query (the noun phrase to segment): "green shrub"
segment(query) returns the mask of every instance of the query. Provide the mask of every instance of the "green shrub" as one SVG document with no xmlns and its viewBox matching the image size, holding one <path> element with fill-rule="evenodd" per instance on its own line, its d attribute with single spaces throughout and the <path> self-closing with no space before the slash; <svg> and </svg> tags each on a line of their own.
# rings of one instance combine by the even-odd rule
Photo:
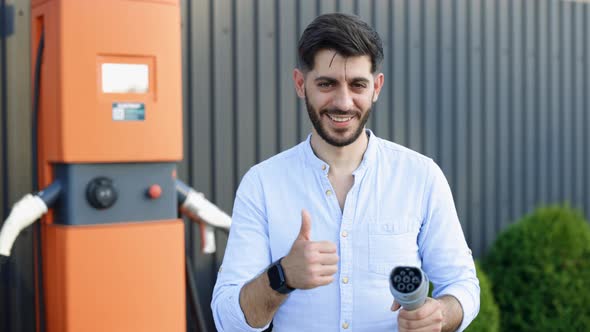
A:
<svg viewBox="0 0 590 332">
<path fill-rule="evenodd" d="M 478 262 L 476 262 L 476 270 L 480 285 L 480 310 L 478 315 L 468 327 L 465 331 L 468 332 L 496 332 L 500 331 L 500 314 L 498 306 L 495 301 L 491 285 L 488 277 L 481 268 Z"/>
<path fill-rule="evenodd" d="M 553 206 L 539 209 L 509 227 L 499 235 L 483 263 L 483 267 L 490 278 L 495 296 L 501 311 L 501 331 L 590 331 L 590 227 L 580 212 L 567 207 Z"/>
</svg>

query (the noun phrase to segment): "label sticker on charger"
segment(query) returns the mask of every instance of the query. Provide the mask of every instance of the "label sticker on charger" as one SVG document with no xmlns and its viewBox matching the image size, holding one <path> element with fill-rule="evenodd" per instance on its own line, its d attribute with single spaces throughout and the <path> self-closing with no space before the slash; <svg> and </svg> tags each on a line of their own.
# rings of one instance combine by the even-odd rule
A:
<svg viewBox="0 0 590 332">
<path fill-rule="evenodd" d="M 144 103 L 131 103 L 128 102 L 124 103 L 112 103 L 112 119 L 115 121 L 145 121 L 145 107 Z"/>
</svg>

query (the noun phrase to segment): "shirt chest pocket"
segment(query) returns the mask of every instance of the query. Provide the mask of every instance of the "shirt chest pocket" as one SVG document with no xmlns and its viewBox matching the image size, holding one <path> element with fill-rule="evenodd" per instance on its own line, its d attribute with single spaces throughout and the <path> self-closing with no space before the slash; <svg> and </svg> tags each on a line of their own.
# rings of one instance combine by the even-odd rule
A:
<svg viewBox="0 0 590 332">
<path fill-rule="evenodd" d="M 403 229 L 397 229 L 390 224 L 369 224 L 368 238 L 369 270 L 374 273 L 388 276 L 394 267 L 399 266 L 420 266 L 420 259 L 417 242 L 418 231 Z"/>
</svg>

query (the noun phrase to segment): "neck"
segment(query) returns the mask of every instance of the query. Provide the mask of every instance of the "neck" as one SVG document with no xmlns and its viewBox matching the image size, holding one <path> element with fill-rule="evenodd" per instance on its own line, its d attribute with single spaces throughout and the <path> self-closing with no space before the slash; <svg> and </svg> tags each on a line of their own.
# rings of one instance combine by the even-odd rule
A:
<svg viewBox="0 0 590 332">
<path fill-rule="evenodd" d="M 352 143 L 346 146 L 340 147 L 334 146 L 328 143 L 320 137 L 314 129 L 311 138 L 311 145 L 314 152 L 318 157 L 330 165 L 330 172 L 334 172 L 343 173 L 341 172 L 351 173 L 359 167 L 368 144 L 368 137 L 364 132 Z"/>
</svg>

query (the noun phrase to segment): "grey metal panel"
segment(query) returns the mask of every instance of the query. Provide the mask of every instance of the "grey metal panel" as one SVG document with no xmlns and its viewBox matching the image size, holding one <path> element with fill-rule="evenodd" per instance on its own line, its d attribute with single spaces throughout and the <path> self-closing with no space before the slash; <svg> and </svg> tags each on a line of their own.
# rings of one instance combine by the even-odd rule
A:
<svg viewBox="0 0 590 332">
<path fill-rule="evenodd" d="M 8 207 L 6 203 L 8 197 L 6 178 L 6 165 L 7 159 L 6 154 L 7 150 L 6 129 L 6 118 L 7 114 L 6 99 L 6 91 L 7 87 L 6 76 L 6 40 L 5 35 L 9 34 L 5 31 L 7 24 L 3 22 L 0 26 L 0 157 L 0 218 L 1 216 L 3 221 L 8 215 Z M 5 16 L 7 11 L 5 1 L 0 1 L 0 13 Z M 6 312 L 6 308 L 4 299 L 0 295 L 0 312 Z M 7 321 L 0 323 L 0 328 L 8 330 Z"/>
<path fill-rule="evenodd" d="M 372 5 L 371 1 L 366 1 L 358 0 L 356 3 L 356 14 L 361 17 L 364 21 L 371 25 L 373 25 L 373 21 L 374 17 L 373 16 Z M 323 0 L 319 0 L 317 1 L 321 1 Z"/>
<path fill-rule="evenodd" d="M 467 46 L 468 18 L 468 5 L 471 0 L 457 0 L 455 3 L 455 24 L 454 28 L 455 34 L 455 64 L 454 69 L 456 74 L 455 78 L 454 91 L 453 113 L 454 119 L 454 154 L 455 164 L 453 168 L 454 178 L 453 187 L 452 187 L 456 203 L 461 207 L 468 207 L 468 170 L 467 157 L 468 143 L 468 120 L 470 115 L 468 107 L 468 98 L 471 88 L 468 83 L 468 64 L 470 60 Z M 460 209 L 457 211 L 464 230 L 468 227 L 467 219 L 468 213 L 467 209 Z"/>
<path fill-rule="evenodd" d="M 522 34 L 525 40 L 523 44 L 524 48 L 523 56 L 524 62 L 523 66 L 525 71 L 525 83 L 523 117 L 523 136 L 524 140 L 523 145 L 524 152 L 523 177 L 524 183 L 523 187 L 524 193 L 523 202 L 524 206 L 523 210 L 529 212 L 534 208 L 538 184 L 536 179 L 540 179 L 539 172 L 539 164 L 535 161 L 535 157 L 539 152 L 540 145 L 537 137 L 540 117 L 537 111 L 538 107 L 537 103 L 538 95 L 535 83 L 535 77 L 538 59 L 538 55 L 536 51 L 535 22 L 536 7 L 540 4 L 535 1 L 524 1 L 522 14 L 524 23 L 523 25 L 525 32 Z"/>
<path fill-rule="evenodd" d="M 6 76 L 6 39 L 4 36 L 9 33 L 5 31 L 7 23 L 0 24 L 0 154 L 1 158 L 0 163 L 0 216 L 3 218 L 7 217 L 6 205 L 5 201 L 7 200 L 7 194 L 5 178 L 5 164 L 7 160 L 5 155 L 7 147 L 6 144 L 6 116 L 7 112 L 6 105 L 6 91 L 7 87 Z M 0 1 L 0 12 L 2 15 L 6 15 L 7 10 L 5 6 L 5 1 Z M 2 299 L 0 296 L 0 309 L 4 309 Z M 7 324 L 5 323 L 0 323 L 1 324 Z"/>
<path fill-rule="evenodd" d="M 437 118 L 440 111 L 440 96 L 438 87 L 439 71 L 438 60 L 440 52 L 440 48 L 438 33 L 440 3 L 437 1 L 425 1 L 421 20 L 423 25 L 422 32 L 423 47 L 421 54 L 423 66 L 421 81 L 424 87 L 423 96 L 423 124 L 421 129 L 423 140 L 424 149 L 423 153 L 438 162 L 441 157 L 437 150 L 437 141 L 440 135 L 437 124 Z M 390 80 L 393 80 L 393 75 L 389 75 Z"/>
<path fill-rule="evenodd" d="M 407 66 L 408 68 L 405 85 L 407 89 L 408 96 L 408 101 L 405 111 L 408 115 L 406 125 L 408 136 L 407 146 L 416 151 L 423 153 L 423 145 L 421 125 L 423 118 L 422 114 L 423 88 L 422 72 L 423 68 L 421 61 L 422 38 L 421 33 L 421 3 L 418 1 L 410 1 L 406 3 L 405 13 L 406 17 L 406 34 L 407 38 L 406 43 Z"/>
<path fill-rule="evenodd" d="M 213 129 L 211 125 L 213 109 L 212 101 L 213 71 L 212 65 L 214 45 L 212 39 L 212 15 L 213 9 L 211 0 L 195 0 L 190 2 L 190 30 L 192 43 L 190 49 L 192 67 L 190 69 L 191 81 L 189 94 L 192 98 L 189 110 L 193 112 L 190 125 L 191 130 L 189 134 L 190 140 L 187 142 L 191 148 L 189 152 L 194 163 L 190 165 L 193 180 L 189 184 L 193 186 L 199 191 L 204 193 L 207 197 L 211 197 L 213 192 L 213 176 L 212 153 L 213 149 L 212 142 Z"/>
<path fill-rule="evenodd" d="M 354 13 L 354 1 L 356 0 L 338 0 L 337 5 L 338 8 L 336 9 L 340 12 L 347 13 L 351 14 Z"/>
<path fill-rule="evenodd" d="M 8 213 L 10 206 L 24 195 L 32 190 L 31 169 L 31 133 L 30 48 L 30 7 L 28 1 L 17 1 L 5 0 L 4 5 L 11 8 L 12 20 L 12 26 L 8 27 L 12 33 L 5 38 L 5 81 L 5 113 L 4 122 L 5 154 L 6 158 L 3 162 L 5 166 L 3 183 L 5 192 L 5 212 Z M 0 294 L 7 294 L 11 300 L 7 306 L 8 311 L 4 317 L 8 318 L 10 328 L 14 331 L 32 331 L 35 323 L 29 313 L 34 309 L 33 238 L 33 227 L 28 227 L 20 234 L 13 247 L 12 252 L 8 283 L 0 286 Z"/>
<path fill-rule="evenodd" d="M 337 11 L 337 0 L 317 0 L 317 4 L 319 7 L 318 14 L 332 13 Z"/>
<path fill-rule="evenodd" d="M 390 140 L 394 141 L 395 114 L 403 111 L 396 109 L 395 90 L 396 83 L 394 78 L 395 68 L 395 60 L 397 57 L 394 43 L 395 41 L 395 25 L 396 19 L 394 13 L 394 5 L 393 1 L 389 1 L 387 10 L 388 20 L 388 34 L 386 42 L 388 46 L 384 51 L 384 57 L 383 61 L 388 63 L 387 71 L 383 71 L 384 75 L 384 85 L 380 94 L 385 94 L 389 96 L 388 105 L 389 103 L 389 119 L 386 125 L 387 127 L 387 134 L 383 136 Z"/>
<path fill-rule="evenodd" d="M 559 129 L 561 122 L 561 110 L 560 99 L 561 87 L 560 72 L 561 45 L 559 35 L 560 20 L 559 19 L 559 9 L 561 2 L 549 1 L 549 40 L 550 62 L 549 77 L 550 87 L 548 104 L 550 108 L 550 126 L 551 148 L 549 153 L 551 157 L 551 171 L 550 175 L 551 181 L 550 194 L 551 192 L 550 202 L 556 202 L 562 199 L 560 168 L 562 157 L 561 153 L 562 145 L 561 137 Z"/>
<path fill-rule="evenodd" d="M 191 51 L 190 42 L 191 38 L 190 31 L 190 0 L 181 0 L 180 4 L 181 8 L 181 32 L 182 54 L 182 71 L 183 125 L 183 160 L 178 164 L 177 171 L 177 177 L 187 183 L 192 183 L 189 166 L 193 163 L 191 157 L 193 156 L 190 152 L 191 144 L 187 144 L 190 140 L 189 136 L 190 130 L 189 124 L 191 124 L 192 112 L 187 112 L 190 108 L 192 97 L 190 93 L 191 79 L 190 71 L 192 67 L 191 59 Z M 192 222 L 188 219 L 184 219 L 185 229 L 184 239 L 186 244 L 185 254 L 191 258 L 194 251 L 195 245 L 193 238 Z M 196 324 L 192 315 L 187 314 L 187 331 L 191 332 L 196 331 Z M 189 312 L 187 307 L 187 313 Z"/>
<path fill-rule="evenodd" d="M 485 0 L 482 9 L 483 25 L 483 39 L 482 49 L 484 66 L 483 73 L 484 77 L 483 86 L 483 109 L 484 115 L 481 120 L 484 121 L 483 128 L 485 135 L 482 144 L 483 153 L 482 172 L 482 189 L 485 193 L 483 197 L 483 215 L 481 231 L 479 238 L 484 245 L 483 252 L 493 240 L 495 232 L 497 220 L 497 211 L 495 203 L 497 189 L 496 170 L 495 164 L 496 158 L 497 135 L 498 129 L 497 124 L 498 112 L 497 89 L 496 82 L 498 78 L 497 68 L 499 61 L 497 56 L 498 52 L 498 27 L 496 26 L 498 14 L 497 7 L 497 2 L 494 0 Z"/>
<path fill-rule="evenodd" d="M 572 178 L 573 154 L 572 148 L 573 110 L 573 102 L 574 96 L 573 92 L 572 79 L 573 75 L 572 70 L 572 58 L 573 54 L 572 49 L 573 45 L 572 40 L 572 3 L 568 2 L 561 3 L 560 10 L 559 9 L 561 23 L 560 28 L 560 38 L 562 42 L 561 73 L 560 97 L 561 101 L 560 106 L 562 114 L 563 125 L 560 129 L 562 136 L 562 156 L 561 160 L 562 168 L 561 172 L 562 190 L 562 199 L 573 204 L 572 188 L 573 188 Z"/>
<path fill-rule="evenodd" d="M 546 79 L 543 102 L 546 115 L 545 117 L 547 125 L 546 128 L 546 164 L 547 169 L 546 173 L 547 177 L 546 190 L 546 202 L 554 202 L 557 195 L 556 179 L 554 177 L 554 157 L 555 153 L 553 151 L 555 146 L 553 137 L 554 127 L 553 101 L 554 97 L 554 85 L 553 81 L 554 73 L 554 58 L 553 33 L 554 17 L 552 13 L 556 9 L 551 0 L 546 0 L 544 3 L 544 12 L 542 24 L 546 38 L 544 38 L 544 52 L 546 56 L 546 66 L 544 71 Z"/>
<path fill-rule="evenodd" d="M 30 47 L 30 38 L 20 38 L 21 34 L 25 36 L 30 35 L 30 6 L 24 1 L 6 1 L 6 5 L 14 5 L 14 28 L 15 34 L 6 38 L 6 75 L 8 84 L 6 89 L 7 107 L 6 127 L 7 131 L 8 157 L 7 164 L 8 188 L 8 201 L 14 202 L 32 189 L 31 171 L 31 152 L 29 148 L 31 144 L 31 92 Z M 18 36 L 15 32 L 20 31 Z"/>
<path fill-rule="evenodd" d="M 390 23 L 389 8 L 390 0 L 379 0 L 373 8 L 379 8 L 384 9 L 375 13 L 375 28 L 381 37 L 384 45 L 384 60 L 381 68 L 381 72 L 384 73 L 385 79 L 383 89 L 376 104 L 373 108 L 370 127 L 374 130 L 375 134 L 381 137 L 389 137 L 390 133 L 389 127 L 391 115 L 392 114 L 391 95 L 388 91 L 388 86 L 392 84 L 392 77 L 389 73 L 392 63 L 387 59 L 390 55 L 390 44 L 391 40 L 390 33 Z"/>
<path fill-rule="evenodd" d="M 499 0 L 498 4 L 497 37 L 497 44 L 498 70 L 499 74 L 496 83 L 498 103 L 498 128 L 497 133 L 498 137 L 496 147 L 496 180 L 498 184 L 497 196 L 495 205 L 498 212 L 497 219 L 497 232 L 510 222 L 509 209 L 509 204 L 511 197 L 509 185 L 510 185 L 508 173 L 510 169 L 508 147 L 510 143 L 508 139 L 509 111 L 509 100 L 508 96 L 509 92 L 509 64 L 510 50 L 508 25 L 509 17 L 509 2 L 512 0 Z"/>
<path fill-rule="evenodd" d="M 480 0 L 468 2 L 468 46 L 469 58 L 467 63 L 468 69 L 468 83 L 470 91 L 468 98 L 468 124 L 468 135 L 466 148 L 468 156 L 467 181 L 468 212 L 467 229 L 469 239 L 478 239 L 483 230 L 482 220 L 484 220 L 483 209 L 484 190 L 482 190 L 483 166 L 482 162 L 484 150 L 483 145 L 483 137 L 484 131 L 482 127 L 483 109 L 484 109 L 483 86 L 485 77 L 481 51 L 483 40 L 482 35 L 483 31 L 482 26 L 484 20 L 482 16 L 482 4 Z M 472 244 L 472 251 L 482 252 L 484 243 L 474 240 Z"/>
<path fill-rule="evenodd" d="M 215 0 L 213 11 L 213 45 L 214 49 L 213 66 L 214 71 L 212 96 L 213 100 L 213 140 L 212 144 L 213 152 L 212 164 L 214 177 L 213 198 L 224 210 L 231 210 L 234 190 L 233 176 L 234 158 L 233 136 L 235 132 L 233 127 L 234 119 L 234 109 L 237 105 L 233 102 L 233 75 L 232 36 L 233 14 L 230 0 Z"/>
<path fill-rule="evenodd" d="M 7 82 L 6 67 L 6 40 L 5 36 L 9 33 L 6 30 L 7 23 L 3 22 L 6 16 L 4 16 L 2 24 L 0 24 L 0 157 L 0 217 L 4 220 L 8 215 L 8 196 L 6 171 L 7 153 L 6 126 L 6 118 L 7 114 L 6 99 Z M 8 276 L 8 272 L 6 268 L 0 268 L 0 279 L 3 283 L 0 283 L 0 316 L 9 318 L 0 320 L 0 330 L 5 331 L 10 331 L 10 311 L 13 306 L 12 299 L 12 295 L 6 290 L 10 290 L 10 280 Z M 7 15 L 7 9 L 5 1 L 0 1 L 0 14 Z"/>
<path fill-rule="evenodd" d="M 590 132 L 586 129 L 590 127 L 590 115 L 587 110 L 590 105 L 590 80 L 588 74 L 590 74 L 590 6 L 585 6 L 584 15 L 584 29 L 585 33 L 584 40 L 584 84 L 584 120 L 584 142 L 589 142 L 590 138 Z M 584 147 L 584 193 L 585 199 L 584 203 L 586 216 L 590 213 L 590 187 L 589 189 L 590 176 L 587 171 L 590 167 L 590 144 L 585 144 Z"/>
<path fill-rule="evenodd" d="M 405 53 L 407 42 L 406 31 L 405 27 L 407 18 L 406 14 L 406 1 L 402 0 L 394 0 L 392 10 L 392 18 L 394 22 L 393 29 L 393 37 L 392 48 L 396 52 L 389 55 L 389 61 L 392 61 L 393 68 L 393 76 L 390 83 L 391 91 L 393 98 L 393 112 L 392 116 L 393 126 L 393 135 L 391 138 L 396 142 L 403 145 L 407 142 L 406 135 L 407 98 L 406 87 L 407 56 L 406 58 Z"/>
<path fill-rule="evenodd" d="M 259 115 L 258 129 L 259 141 L 258 140 L 259 151 L 258 160 L 261 161 L 270 157 L 278 152 L 277 143 L 277 123 L 276 118 L 277 112 L 276 108 L 277 88 L 278 84 L 274 72 L 276 71 L 275 36 L 274 17 L 275 13 L 273 0 L 257 0 L 257 7 L 258 14 L 255 22 L 258 26 L 257 75 L 258 79 L 257 86 L 258 109 Z"/>
<path fill-rule="evenodd" d="M 521 215 L 523 185 L 522 181 L 523 177 L 522 152 L 522 137 L 523 133 L 522 129 L 523 101 L 523 63 L 522 56 L 523 52 L 522 23 L 522 1 L 510 1 L 510 19 L 509 23 L 511 48 L 510 65 L 510 110 L 509 132 L 510 150 L 510 175 L 509 177 L 511 198 L 510 205 L 510 213 L 509 217 L 512 222 Z"/>
<path fill-rule="evenodd" d="M 548 2 L 544 0 L 538 3 L 537 9 L 538 11 L 535 16 L 535 36 L 537 40 L 537 48 L 538 60 L 536 70 L 535 83 L 536 81 L 535 90 L 537 91 L 536 106 L 538 121 L 538 140 L 539 148 L 536 162 L 539 167 L 539 176 L 537 179 L 537 189 L 538 193 L 536 201 L 537 204 L 544 204 L 549 201 L 550 170 L 549 163 L 549 149 L 550 145 L 549 130 L 549 106 L 547 100 L 549 93 L 549 84 L 548 79 L 550 52 L 548 48 Z"/>
<path fill-rule="evenodd" d="M 575 208 L 584 209 L 584 195 L 583 191 L 586 184 L 582 181 L 585 171 L 583 159 L 584 153 L 584 147 L 588 142 L 583 140 L 583 132 L 588 128 L 584 126 L 583 118 L 584 108 L 584 54 L 583 25 L 584 5 L 579 3 L 575 3 L 572 9 L 573 21 L 572 27 L 575 38 L 573 42 L 574 50 L 574 55 L 572 61 L 572 70 L 575 76 L 573 83 L 575 96 L 574 100 L 573 135 L 573 148 L 574 164 L 572 176 L 574 188 L 573 193 Z"/>
<path fill-rule="evenodd" d="M 256 77 L 255 72 L 256 66 L 255 47 L 254 38 L 255 27 L 254 14 L 255 8 L 253 0 L 244 0 L 242 1 L 236 1 L 235 22 L 234 26 L 236 47 L 234 51 L 235 71 L 236 76 L 232 79 L 235 85 L 235 92 L 237 100 L 235 119 L 237 127 L 235 148 L 237 152 L 237 160 L 235 160 L 237 172 L 236 184 L 251 166 L 255 164 L 257 155 L 256 136 L 257 129 L 256 116 Z"/>
<path fill-rule="evenodd" d="M 439 135 L 437 149 L 440 155 L 439 164 L 447 178 L 448 182 L 453 185 L 455 177 L 452 171 L 454 163 L 453 152 L 454 148 L 453 139 L 453 118 L 451 115 L 454 108 L 453 103 L 453 85 L 455 81 L 454 62 L 454 48 L 455 50 L 453 28 L 454 20 L 452 0 L 441 0 L 439 8 L 438 38 L 440 45 L 440 52 L 438 58 L 438 62 L 440 74 L 438 81 L 438 87 L 440 98 L 439 115 L 436 121 L 439 123 L 438 130 Z"/>
<path fill-rule="evenodd" d="M 189 17 L 188 27 L 190 35 L 189 53 L 191 66 L 188 70 L 190 76 L 188 92 L 190 96 L 190 104 L 183 107 L 190 113 L 188 126 L 189 130 L 188 136 L 190 139 L 184 143 L 188 145 L 189 153 L 185 158 L 189 160 L 188 170 L 189 178 L 188 184 L 193 186 L 197 190 L 204 193 L 208 198 L 213 199 L 213 180 L 215 175 L 213 169 L 213 129 L 211 125 L 213 117 L 213 58 L 213 4 L 211 0 L 192 0 L 188 2 Z M 208 304 L 211 300 L 211 290 L 215 282 L 214 275 L 216 268 L 215 258 L 210 255 L 204 255 L 200 253 L 200 230 L 193 222 L 187 222 L 191 230 L 187 237 L 192 240 L 187 253 L 192 259 L 195 271 L 200 299 L 206 317 L 209 330 L 214 330 L 211 312 Z M 188 331 L 196 328 L 191 326 Z"/>
<path fill-rule="evenodd" d="M 296 119 L 299 111 L 296 107 L 296 101 L 297 97 L 292 79 L 292 72 L 296 65 L 296 56 L 297 52 L 296 48 L 298 37 L 294 13 L 296 9 L 296 3 L 293 1 L 277 1 L 277 16 L 278 20 L 277 27 L 277 69 L 279 92 L 277 95 L 277 99 L 279 107 L 277 111 L 280 116 L 279 131 L 280 144 L 279 150 L 284 150 L 297 144 L 298 142 L 297 136 Z"/>
</svg>

